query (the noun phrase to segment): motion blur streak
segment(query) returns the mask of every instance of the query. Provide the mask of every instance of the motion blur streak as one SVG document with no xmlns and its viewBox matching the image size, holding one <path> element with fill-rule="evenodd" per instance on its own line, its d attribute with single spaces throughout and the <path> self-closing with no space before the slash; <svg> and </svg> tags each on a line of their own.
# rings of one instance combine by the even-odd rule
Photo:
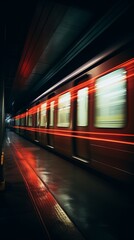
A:
<svg viewBox="0 0 134 240">
<path fill-rule="evenodd" d="M 13 118 L 17 120 L 23 118 L 27 115 L 25 114 L 31 115 L 37 113 L 37 110 L 38 108 L 40 113 L 41 111 L 41 105 L 45 103 L 47 104 L 46 110 L 47 108 L 47 111 L 50 107 L 50 102 L 55 101 L 54 104 L 55 108 L 58 104 L 58 103 L 57 99 L 62 95 L 70 91 L 72 96 L 71 97 L 72 101 L 76 99 L 77 95 L 77 91 L 82 88 L 87 87 L 89 87 L 88 94 L 90 94 L 96 90 L 94 86 L 92 86 L 94 82 L 97 78 L 99 78 L 104 75 L 110 72 L 123 67 L 128 67 L 133 68 L 134 60 L 134 59 L 132 59 L 115 67 L 111 69 L 100 74 L 94 78 L 88 80 L 76 86 L 71 88 L 68 90 L 64 91 L 56 96 L 53 97 L 40 103 L 33 107 L 29 109 L 28 110 L 28 111 L 22 114 L 19 114 Z M 134 77 L 134 73 L 129 73 L 131 74 L 127 75 L 127 78 L 130 78 Z"/>
<path fill-rule="evenodd" d="M 80 132 L 78 131 L 70 131 L 70 134 L 69 131 L 67 135 L 67 131 L 63 132 L 57 130 L 51 129 L 53 130 L 49 129 L 40 129 L 42 128 L 36 129 L 38 128 L 21 127 L 15 126 L 15 128 L 20 128 L 24 130 L 31 131 L 35 131 L 41 133 L 45 133 L 43 134 L 48 133 L 54 135 L 66 137 L 71 137 L 75 138 L 84 139 L 98 141 L 110 142 L 117 143 L 121 144 L 134 145 L 134 142 L 128 141 L 123 141 L 110 139 L 100 138 L 91 137 L 78 135 L 74 135 L 73 133 L 75 132 L 76 134 L 80 134 Z M 128 135 L 129 134 L 125 135 L 127 134 L 120 134 L 122 135 L 119 134 L 118 136 L 124 136 L 124 137 Z M 134 134 L 130 135 L 128 136 L 133 137 L 134 135 Z M 108 135 L 110 136 L 110 132 Z M 83 132 L 84 134 L 86 133 L 84 132 Z M 88 133 L 91 134 L 91 133 L 92 132 Z M 115 135 L 116 137 L 116 134 Z"/>
<path fill-rule="evenodd" d="M 31 131 L 41 132 L 43 131 L 45 133 L 49 133 L 50 131 L 59 132 L 68 133 L 66 132 L 71 133 L 75 133 L 84 134 L 88 135 L 86 134 L 106 135 L 120 136 L 123 137 L 134 137 L 134 134 L 124 134 L 114 133 L 110 132 L 112 133 L 100 132 L 101 133 L 97 132 L 89 132 L 81 131 L 65 130 L 50 129 L 34 128 L 26 127 L 18 126 L 14 126 L 14 128 L 15 128 Z"/>
</svg>

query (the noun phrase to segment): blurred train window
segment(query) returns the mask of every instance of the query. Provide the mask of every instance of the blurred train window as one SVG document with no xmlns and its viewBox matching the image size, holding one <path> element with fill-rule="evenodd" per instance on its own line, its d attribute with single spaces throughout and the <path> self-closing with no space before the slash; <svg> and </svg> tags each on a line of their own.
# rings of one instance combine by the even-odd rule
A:
<svg viewBox="0 0 134 240">
<path fill-rule="evenodd" d="M 28 116 L 28 126 L 32 126 L 32 115 L 30 113 Z"/>
<path fill-rule="evenodd" d="M 96 87 L 95 96 L 95 125 L 96 127 L 107 128 L 120 128 L 124 127 L 126 119 L 126 102 L 127 94 L 126 77 L 126 73 L 125 69 L 121 68 L 121 69 L 116 70 L 97 79 L 96 82 L 95 89 Z"/>
<path fill-rule="evenodd" d="M 26 126 L 28 126 L 28 112 L 26 112 Z"/>
<path fill-rule="evenodd" d="M 23 118 L 21 118 L 21 126 L 24 126 L 25 122 L 25 119 Z"/>
<path fill-rule="evenodd" d="M 47 124 L 47 110 L 46 112 L 47 104 L 45 103 L 44 102 L 41 106 L 41 119 L 40 126 L 45 126 L 46 128 Z"/>
<path fill-rule="evenodd" d="M 87 126 L 88 124 L 88 88 L 86 87 L 82 89 L 80 89 L 77 93 L 77 126 Z"/>
<path fill-rule="evenodd" d="M 69 127 L 70 121 L 70 109 L 71 99 L 71 95 L 69 91 L 68 93 L 66 93 L 62 95 L 58 98 L 58 122 L 57 126 L 62 127 Z"/>
<path fill-rule="evenodd" d="M 36 126 L 39 126 L 39 107 L 37 108 L 36 121 Z"/>
<path fill-rule="evenodd" d="M 52 101 L 50 104 L 50 126 L 54 126 L 54 102 L 56 101 Z"/>
<path fill-rule="evenodd" d="M 15 126 L 19 126 L 19 119 L 15 119 Z"/>
</svg>

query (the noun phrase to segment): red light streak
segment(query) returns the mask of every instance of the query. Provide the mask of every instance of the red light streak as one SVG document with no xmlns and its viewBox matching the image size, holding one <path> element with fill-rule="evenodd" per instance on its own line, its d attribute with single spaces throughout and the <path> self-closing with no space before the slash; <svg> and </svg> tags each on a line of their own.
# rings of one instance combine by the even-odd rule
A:
<svg viewBox="0 0 134 240">
<path fill-rule="evenodd" d="M 47 100 L 45 100 L 37 105 L 35 106 L 34 106 L 28 110 L 28 115 L 32 115 L 36 113 L 38 108 L 40 113 L 41 111 L 41 105 L 45 103 L 47 104 L 46 110 L 47 108 L 47 111 L 50 107 L 50 104 L 53 100 L 54 102 L 54 106 L 55 108 L 58 104 L 58 101 L 57 101 L 60 96 L 68 92 L 72 93 L 71 94 L 71 98 L 72 102 L 77 96 L 77 91 L 82 88 L 87 87 L 88 87 L 88 94 L 95 92 L 95 88 L 94 83 L 97 78 L 99 78 L 104 75 L 110 72 L 119 69 L 117 68 L 128 67 L 133 67 L 134 59 L 132 59 L 124 63 L 118 65 L 118 66 L 111 68 L 111 69 L 104 72 L 91 79 L 88 80 L 73 87 L 68 90 L 66 90 L 59 94 Z M 24 118 L 26 115 L 26 111 L 25 113 L 18 115 L 15 117 L 14 117 L 16 120 L 22 118 Z M 130 78 L 134 76 L 134 73 L 131 73 L 131 74 L 126 77 L 129 78 Z"/>
<path fill-rule="evenodd" d="M 76 131 L 67 129 L 67 130 L 56 129 L 52 128 L 53 129 L 48 129 L 28 127 L 18 126 L 14 126 L 14 128 L 19 128 L 25 130 L 34 131 L 38 132 L 39 130 L 41 131 L 45 131 L 46 133 L 48 132 L 49 134 L 49 131 L 60 132 L 65 133 L 63 132 L 68 133 L 66 132 L 71 133 L 76 133 L 90 135 L 88 134 L 101 135 L 109 135 L 107 136 L 111 135 L 115 136 L 128 137 L 134 137 L 134 134 L 124 134 L 109 132 L 110 133 L 102 132 L 91 132 L 87 131 L 89 132 L 81 131 Z"/>
<path fill-rule="evenodd" d="M 70 130 L 70 131 L 65 130 L 49 129 L 26 127 L 20 127 L 16 126 L 15 128 L 19 128 L 25 130 L 35 132 L 33 131 L 46 134 L 48 133 L 52 135 L 67 137 L 69 137 L 83 139 L 97 141 L 111 142 L 115 143 L 131 145 L 133 146 L 134 144 L 134 142 L 130 141 L 121 140 L 106 138 L 95 137 L 87 136 L 82 136 L 79 134 L 84 134 L 89 135 L 93 134 L 100 135 L 112 136 L 129 137 L 134 137 L 134 134 L 122 134 L 106 133 L 96 133 L 92 132 L 74 131 Z"/>
<path fill-rule="evenodd" d="M 48 100 L 41 103 L 35 106 L 28 110 L 28 115 L 32 115 L 37 113 L 37 110 L 38 108 L 40 113 L 41 111 L 41 105 L 45 103 L 47 104 L 46 109 L 47 110 L 51 109 L 50 108 L 50 104 L 49 102 L 51 102 L 52 100 L 51 98 L 51 101 L 50 100 L 48 101 Z M 14 119 L 17 119 L 15 120 L 23 118 L 26 116 L 26 111 L 25 113 L 15 116 Z M 77 97 L 77 93 L 73 93 L 71 97 L 71 99 L 72 101 L 76 99 Z M 90 93 L 95 92 L 95 87 L 92 87 L 92 89 L 88 89 L 88 94 L 92 94 Z M 77 90 L 83 88 L 83 87 L 87 87 L 87 85 L 83 84 L 84 85 L 78 88 L 77 89 Z M 55 107 L 59 106 L 58 105 L 58 103 L 59 102 L 55 101 L 54 106 Z M 63 95 L 63 91 L 62 93 L 56 96 L 57 98 L 56 100 L 58 99 L 59 96 Z M 74 88 L 72 88 L 71 87 L 70 92 L 74 91 Z"/>
<path fill-rule="evenodd" d="M 134 59 L 132 59 L 128 61 L 110 69 L 110 70 L 104 72 L 93 78 L 74 86 L 68 90 L 66 90 L 51 98 L 43 101 L 37 105 L 30 108 L 28 111 L 18 115 L 13 118 L 17 120 L 27 117 L 25 116 L 36 114 L 37 112 L 41 112 L 41 108 L 42 104 L 46 103 L 46 110 L 50 109 L 50 104 L 53 100 L 54 102 L 54 107 L 58 107 L 58 98 L 62 95 L 68 92 L 72 93 L 71 94 L 71 101 L 74 101 L 77 97 L 77 91 L 85 87 L 88 87 L 88 93 L 90 94 L 94 92 L 95 92 L 95 88 L 94 84 L 96 79 L 110 72 L 118 69 L 124 67 L 126 67 L 133 70 Z M 100 132 L 102 133 L 94 132 L 75 131 L 71 130 L 51 129 L 36 128 L 28 127 L 16 126 L 15 128 L 18 128 L 23 129 L 29 131 L 34 131 L 44 133 L 48 133 L 52 135 L 56 135 L 66 137 L 70 137 L 84 139 L 98 141 L 112 142 L 117 143 L 130 145 L 134 145 L 134 142 L 130 141 L 121 140 L 105 138 L 107 136 L 115 137 L 134 137 L 134 134 L 128 134 L 110 133 Z M 127 75 L 127 79 L 129 79 L 132 77 L 134 77 L 134 73 L 129 73 L 131 74 Z M 104 138 L 100 138 L 100 135 L 104 137 Z M 95 135 L 99 137 L 90 136 Z"/>
<path fill-rule="evenodd" d="M 21 74 L 23 78 L 26 78 L 29 76 L 30 72 L 30 66 L 28 62 L 29 61 L 24 61 L 22 66 L 21 69 Z M 23 80 L 24 80 L 25 79 L 23 79 Z"/>
</svg>

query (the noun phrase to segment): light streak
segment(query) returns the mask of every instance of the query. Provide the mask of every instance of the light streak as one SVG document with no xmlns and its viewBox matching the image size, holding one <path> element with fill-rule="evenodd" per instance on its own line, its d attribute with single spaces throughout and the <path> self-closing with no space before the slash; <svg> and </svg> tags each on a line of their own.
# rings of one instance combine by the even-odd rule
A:
<svg viewBox="0 0 134 240">
<path fill-rule="evenodd" d="M 128 137 L 134 137 L 134 134 L 128 134 L 124 133 L 126 134 L 117 133 L 109 132 L 110 133 L 102 132 L 93 132 L 87 131 L 89 132 L 82 131 L 68 130 L 69 129 L 64 130 L 51 128 L 49 129 L 45 129 L 38 127 L 36 128 L 35 126 L 35 128 L 19 126 L 14 126 L 14 128 L 20 128 L 18 129 L 29 130 L 30 132 L 31 128 L 33 132 L 34 131 L 38 132 L 40 130 L 48 132 L 51 131 L 57 132 L 55 131 L 59 132 L 68 133 L 66 132 L 70 133 L 74 133 L 85 134 L 104 135 L 109 135 L 107 136 L 111 135 L 115 136 Z"/>
<path fill-rule="evenodd" d="M 104 75 L 116 70 L 120 68 L 127 67 L 129 71 L 130 70 L 133 69 L 134 59 L 132 59 L 128 61 L 110 69 L 100 74 L 95 77 L 90 79 L 90 78 L 84 82 L 81 83 L 73 87 L 68 90 L 68 89 L 56 95 L 49 99 L 47 99 L 43 101 L 35 106 L 31 107 L 28 111 L 18 115 L 13 118 L 17 120 L 27 117 L 26 116 L 26 114 L 31 115 L 36 114 L 38 110 L 36 109 L 39 109 L 40 114 L 41 112 L 41 105 L 45 103 L 47 104 L 46 110 L 49 110 L 51 101 L 54 101 L 54 107 L 57 107 L 58 103 L 58 98 L 62 95 L 68 92 L 72 93 L 71 94 L 71 101 L 74 101 L 76 99 L 77 95 L 77 91 L 82 88 L 87 87 L 88 87 L 88 94 L 93 94 L 91 93 L 95 92 L 96 88 L 94 85 L 96 79 L 99 78 Z M 134 77 L 134 73 L 129 73 L 131 74 L 127 75 L 127 79 Z"/>
<path fill-rule="evenodd" d="M 98 141 L 109 142 L 122 144 L 131 145 L 132 145 L 133 147 L 134 143 L 133 141 L 128 141 L 115 139 L 105 138 L 90 136 L 82 136 L 85 134 L 91 135 L 95 135 L 94 134 L 94 132 L 86 132 L 80 131 L 82 132 L 76 131 L 69 130 L 71 131 L 64 130 L 46 129 L 40 128 L 20 127 L 16 126 L 15 128 L 19 128 L 25 130 L 33 132 L 36 132 L 41 133 L 54 135 L 59 136 L 75 138 L 83 139 L 88 140 Z M 121 137 L 134 137 L 134 134 L 123 134 L 105 133 L 95 133 L 97 135 L 105 135 L 110 137 L 110 135 L 116 137 L 116 136 Z M 82 134 L 84 134 L 83 135 L 79 135 Z"/>
<path fill-rule="evenodd" d="M 59 129 L 55 129 L 49 128 L 51 129 L 42 128 L 38 127 L 40 128 L 18 126 L 14 126 L 14 128 L 18 128 L 24 130 L 33 132 L 37 132 L 45 134 L 55 135 L 65 137 L 69 137 L 73 138 L 82 139 L 93 141 L 108 142 L 113 143 L 124 144 L 133 146 L 134 145 L 134 141 L 131 140 L 134 136 L 134 134 L 130 134 L 126 133 L 127 134 L 101 132 L 77 131 L 66 129 L 67 130 Z M 86 80 L 86 81 L 79 84 L 56 95 L 49 99 L 47 99 L 38 104 L 37 105 L 30 108 L 25 112 L 18 115 L 14 117 L 15 120 L 19 120 L 24 118 L 29 115 L 33 115 L 37 113 L 42 113 L 42 106 L 44 103 L 46 107 L 46 111 L 50 109 L 51 102 L 54 102 L 54 111 L 58 105 L 58 100 L 60 96 L 66 93 L 70 92 L 71 96 L 71 102 L 75 101 L 76 97 L 77 99 L 77 94 L 78 90 L 83 88 L 88 87 L 88 93 L 89 95 L 95 92 L 95 83 L 96 79 L 120 68 L 124 68 L 126 67 L 128 69 L 125 69 L 127 73 L 127 80 L 133 79 L 134 75 L 130 70 L 134 71 L 133 70 L 134 59 L 132 59 L 115 67 L 110 69 L 110 70 L 104 72 L 93 78 Z M 129 71 L 129 75 L 128 73 L 127 71 Z"/>
<path fill-rule="evenodd" d="M 47 94 L 51 91 L 53 91 L 57 86 L 58 88 L 61 84 L 65 83 L 65 82 L 73 77 L 77 76 L 77 74 L 82 73 L 80 72 L 84 71 L 100 60 L 102 59 L 102 56 L 99 56 L 86 63 L 79 68 L 77 69 L 73 72 L 61 80 L 53 86 L 47 90 L 35 99 L 33 102 L 35 102 Z M 121 64 L 117 66 L 112 68 L 112 69 L 105 72 L 106 73 L 107 73 L 116 69 L 120 67 L 127 67 L 132 64 L 134 63 L 134 58 L 133 58 L 129 60 L 124 63 Z M 108 53 L 104 54 L 103 53 L 103 57 L 108 54 Z"/>
</svg>

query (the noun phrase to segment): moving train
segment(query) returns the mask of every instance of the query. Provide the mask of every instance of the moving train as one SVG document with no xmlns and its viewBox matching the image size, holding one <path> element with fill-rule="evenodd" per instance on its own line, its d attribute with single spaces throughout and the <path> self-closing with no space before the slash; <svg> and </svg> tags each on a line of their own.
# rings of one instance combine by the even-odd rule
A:
<svg viewBox="0 0 134 240">
<path fill-rule="evenodd" d="M 12 118 L 11 122 L 15 132 L 40 145 L 48 148 L 57 153 L 59 153 L 71 160 L 85 165 L 87 168 L 94 169 L 106 175 L 124 182 L 134 182 L 134 92 L 134 51 L 133 47 L 124 47 L 110 49 L 91 59 L 76 70 L 64 78 L 37 98 L 21 112 Z"/>
</svg>

